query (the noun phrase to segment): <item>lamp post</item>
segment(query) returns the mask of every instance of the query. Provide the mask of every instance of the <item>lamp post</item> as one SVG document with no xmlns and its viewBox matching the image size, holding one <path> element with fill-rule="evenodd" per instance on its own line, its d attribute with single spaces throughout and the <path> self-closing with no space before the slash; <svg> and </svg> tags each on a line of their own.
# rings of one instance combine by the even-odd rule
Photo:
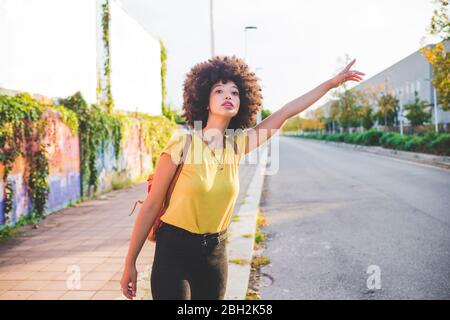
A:
<svg viewBox="0 0 450 320">
<path fill-rule="evenodd" d="M 433 96 L 434 104 L 435 120 L 435 130 L 437 134 L 439 131 L 438 123 L 437 108 L 437 94 L 436 89 L 433 85 Z"/>
<path fill-rule="evenodd" d="M 258 28 L 255 26 L 245 26 L 244 30 L 245 34 L 245 54 L 244 58 L 247 64 L 249 64 L 248 52 L 247 37 L 247 30 L 255 30 Z M 262 115 L 261 111 L 258 111 L 257 116 L 256 123 L 258 124 L 260 123 L 262 119 Z"/>
<path fill-rule="evenodd" d="M 399 114 L 398 118 L 400 126 L 400 133 L 403 137 L 403 117 L 404 119 L 403 112 L 403 106 L 402 99 L 403 93 L 401 89 L 399 92 L 399 108 L 400 106 Z"/>
<path fill-rule="evenodd" d="M 423 80 L 430 82 L 430 85 L 433 86 L 433 95 L 434 113 L 435 117 L 434 118 L 435 126 L 435 130 L 437 134 L 439 131 L 438 124 L 437 107 L 437 94 L 436 89 L 432 82 L 430 78 L 426 78 Z"/>
<path fill-rule="evenodd" d="M 247 45 L 247 30 L 255 30 L 258 28 L 255 26 L 247 26 L 244 28 L 245 34 L 245 57 L 244 57 L 247 63 L 248 63 L 248 54 L 247 50 L 248 52 Z"/>
<path fill-rule="evenodd" d="M 260 111 L 262 110 L 258 111 L 257 115 L 256 122 L 258 125 L 262 120 L 262 111 Z M 255 70 L 255 72 L 259 72 L 257 71 L 262 70 L 264 69 L 261 67 L 256 67 Z M 265 86 L 261 84 L 262 88 L 266 87 Z"/>
<path fill-rule="evenodd" d="M 211 55 L 213 58 L 215 54 L 215 50 L 214 27 L 213 10 L 213 0 L 210 0 L 210 27 L 211 45 Z"/>
</svg>

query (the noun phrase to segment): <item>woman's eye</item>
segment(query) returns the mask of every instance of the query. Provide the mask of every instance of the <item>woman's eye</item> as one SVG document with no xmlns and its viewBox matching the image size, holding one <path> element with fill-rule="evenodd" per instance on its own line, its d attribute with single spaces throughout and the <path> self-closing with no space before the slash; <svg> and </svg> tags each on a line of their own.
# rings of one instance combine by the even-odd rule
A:
<svg viewBox="0 0 450 320">
<path fill-rule="evenodd" d="M 220 89 L 216 90 L 216 93 L 221 93 L 222 91 L 223 90 Z M 236 91 L 232 93 L 235 95 L 239 95 L 239 92 Z"/>
</svg>

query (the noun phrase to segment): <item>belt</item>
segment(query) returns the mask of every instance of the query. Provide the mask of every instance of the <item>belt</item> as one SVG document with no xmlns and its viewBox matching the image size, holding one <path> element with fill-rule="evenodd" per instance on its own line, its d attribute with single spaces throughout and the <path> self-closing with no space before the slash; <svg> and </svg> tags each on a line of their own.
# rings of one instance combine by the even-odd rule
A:
<svg viewBox="0 0 450 320">
<path fill-rule="evenodd" d="M 190 232 L 182 228 L 163 222 L 162 221 L 161 229 L 168 229 L 180 235 L 185 239 L 191 239 L 195 241 L 199 241 L 202 246 L 207 246 L 210 244 L 218 244 L 226 240 L 228 236 L 227 228 L 224 230 L 217 233 L 210 233 L 198 234 Z"/>
</svg>

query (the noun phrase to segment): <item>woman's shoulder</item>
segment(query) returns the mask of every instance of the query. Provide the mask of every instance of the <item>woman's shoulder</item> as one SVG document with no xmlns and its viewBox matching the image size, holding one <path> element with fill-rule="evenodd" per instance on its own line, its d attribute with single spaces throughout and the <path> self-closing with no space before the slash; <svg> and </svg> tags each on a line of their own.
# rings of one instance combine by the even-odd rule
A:
<svg viewBox="0 0 450 320">
<path fill-rule="evenodd" d="M 171 155 L 172 159 L 176 164 L 180 162 L 181 154 L 186 143 L 188 138 L 190 138 L 191 132 L 185 129 L 176 129 L 172 134 L 160 153 L 160 154 L 165 153 Z"/>
</svg>

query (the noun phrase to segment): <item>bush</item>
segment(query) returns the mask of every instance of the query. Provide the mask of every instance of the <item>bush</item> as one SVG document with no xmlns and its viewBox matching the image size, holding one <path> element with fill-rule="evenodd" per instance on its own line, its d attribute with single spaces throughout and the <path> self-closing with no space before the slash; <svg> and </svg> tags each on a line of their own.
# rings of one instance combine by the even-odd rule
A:
<svg viewBox="0 0 450 320">
<path fill-rule="evenodd" d="M 434 139 L 430 142 L 428 143 L 430 151 L 437 154 L 442 155 L 450 156 L 450 134 L 446 133 L 447 134 L 440 134 Z"/>
<path fill-rule="evenodd" d="M 362 135 L 363 144 L 369 146 L 375 146 L 380 145 L 380 140 L 383 135 L 383 132 L 381 131 L 374 130 L 371 130 L 364 132 Z"/>
<path fill-rule="evenodd" d="M 327 137 L 327 139 L 325 140 L 330 141 L 338 141 L 338 134 L 328 134 Z"/>
<path fill-rule="evenodd" d="M 396 132 L 385 132 L 372 129 L 362 133 L 347 133 L 341 134 L 337 133 L 331 134 L 316 134 L 302 135 L 299 137 L 337 142 L 355 143 L 356 144 L 371 146 L 376 146 L 380 145 L 386 148 L 435 154 L 450 156 L 450 133 L 442 133 L 438 134 L 433 131 L 429 131 L 422 135 L 402 135 Z"/>
<path fill-rule="evenodd" d="M 387 132 L 389 133 L 384 133 L 380 140 L 380 144 L 384 147 L 395 149 L 397 149 L 398 146 L 401 138 L 399 138 L 400 134 L 392 132 Z"/>
<path fill-rule="evenodd" d="M 406 150 L 411 151 L 415 151 L 419 150 L 420 146 L 422 142 L 423 138 L 418 136 L 406 136 L 407 138 L 404 143 L 405 149 Z"/>
<path fill-rule="evenodd" d="M 353 138 L 354 143 L 360 145 L 365 144 L 363 143 L 364 141 L 364 133 L 355 133 L 354 136 L 354 140 Z"/>
<path fill-rule="evenodd" d="M 437 134 L 433 131 L 429 131 L 422 135 L 418 135 L 421 139 L 420 143 L 416 148 L 417 151 L 427 153 L 434 153 L 431 148 L 431 142 L 437 138 L 438 138 L 438 134 Z"/>
<path fill-rule="evenodd" d="M 343 136 L 343 142 L 348 143 L 353 143 L 353 139 L 351 134 L 347 133 L 344 133 Z"/>
</svg>

